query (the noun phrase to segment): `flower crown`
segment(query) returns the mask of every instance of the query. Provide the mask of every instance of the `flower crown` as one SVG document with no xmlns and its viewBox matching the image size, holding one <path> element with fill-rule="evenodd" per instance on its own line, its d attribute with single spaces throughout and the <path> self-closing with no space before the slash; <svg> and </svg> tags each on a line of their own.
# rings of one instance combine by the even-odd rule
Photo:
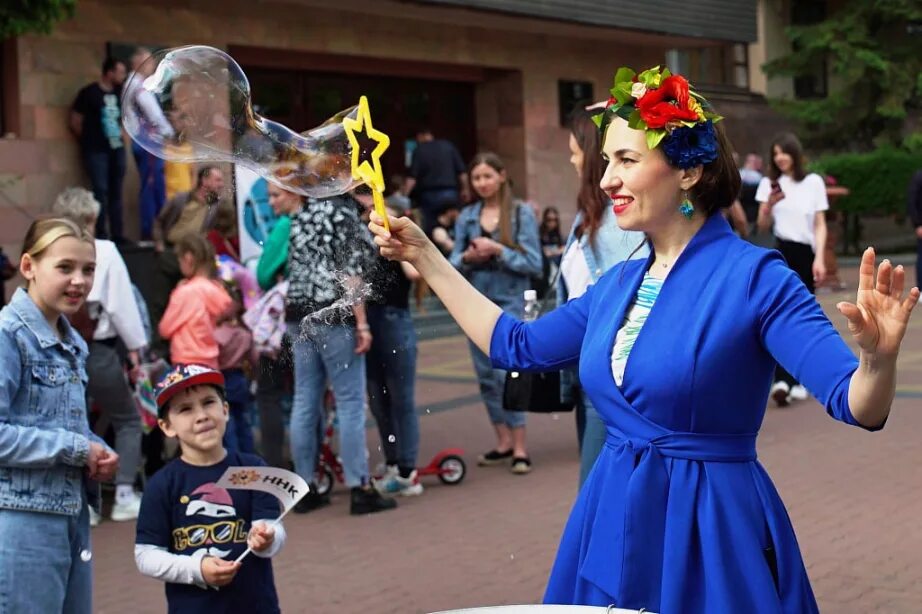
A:
<svg viewBox="0 0 922 614">
<path fill-rule="evenodd" d="M 669 161 L 678 168 L 685 169 L 711 162 L 717 158 L 718 150 L 714 123 L 723 119 L 711 111 L 706 99 L 692 90 L 684 77 L 672 74 L 668 69 L 657 66 L 637 74 L 630 68 L 622 67 L 617 70 L 609 99 L 603 111 L 592 117 L 596 124 L 603 131 L 615 116 L 626 120 L 630 128 L 645 131 L 647 144 L 651 150 L 661 145 L 664 153 Z"/>
</svg>

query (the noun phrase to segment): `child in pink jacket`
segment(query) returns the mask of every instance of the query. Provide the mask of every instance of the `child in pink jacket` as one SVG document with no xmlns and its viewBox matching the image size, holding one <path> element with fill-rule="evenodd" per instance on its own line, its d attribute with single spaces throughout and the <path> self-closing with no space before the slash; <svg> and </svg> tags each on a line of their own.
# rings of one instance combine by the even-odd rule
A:
<svg viewBox="0 0 922 614">
<path fill-rule="evenodd" d="M 218 370 L 219 347 L 214 335 L 218 320 L 233 307 L 233 301 L 221 283 L 213 278 L 215 271 L 215 259 L 212 246 L 203 236 L 191 233 L 179 239 L 175 248 L 181 272 L 186 279 L 180 283 L 171 294 L 168 306 L 159 324 L 160 337 L 170 340 L 170 356 L 172 364 L 200 364 Z"/>
</svg>

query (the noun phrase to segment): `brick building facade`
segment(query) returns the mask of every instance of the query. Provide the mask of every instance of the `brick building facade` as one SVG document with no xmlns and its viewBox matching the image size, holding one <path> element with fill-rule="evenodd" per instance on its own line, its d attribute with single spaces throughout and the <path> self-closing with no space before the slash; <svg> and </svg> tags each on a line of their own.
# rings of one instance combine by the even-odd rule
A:
<svg viewBox="0 0 922 614">
<path fill-rule="evenodd" d="M 428 123 L 440 134 L 457 140 L 465 156 L 490 148 L 505 157 L 518 194 L 542 205 L 560 206 L 565 220 L 573 214 L 576 178 L 568 163 L 567 132 L 561 121 L 564 106 L 589 93 L 596 99 L 605 98 L 614 69 L 623 64 L 639 67 L 678 62 L 725 116 L 729 135 L 741 152 L 763 149 L 763 141 L 779 122 L 751 86 L 760 67 L 748 64 L 749 49 L 758 33 L 756 3 L 708 0 L 714 13 L 726 4 L 743 26 L 734 29 L 725 25 L 710 32 L 679 14 L 675 23 L 656 31 L 580 23 L 563 15 L 531 15 L 486 2 L 368 0 L 251 2 L 244 0 L 163 0 L 157 3 L 135 0 L 79 0 L 74 18 L 59 24 L 49 36 L 26 36 L 3 43 L 3 135 L 0 144 L 0 245 L 16 254 L 26 225 L 66 186 L 86 183 L 79 163 L 77 146 L 67 127 L 68 109 L 78 88 L 95 79 L 106 53 L 125 53 L 137 44 L 167 47 L 196 43 L 226 49 L 249 75 L 260 112 L 302 131 L 317 124 L 321 107 L 353 105 L 358 93 L 369 93 L 377 125 L 390 133 L 393 144 L 387 162 L 389 171 L 403 168 L 402 146 L 419 123 Z M 131 161 L 125 186 L 126 228 L 129 236 L 137 235 L 137 178 Z"/>
</svg>

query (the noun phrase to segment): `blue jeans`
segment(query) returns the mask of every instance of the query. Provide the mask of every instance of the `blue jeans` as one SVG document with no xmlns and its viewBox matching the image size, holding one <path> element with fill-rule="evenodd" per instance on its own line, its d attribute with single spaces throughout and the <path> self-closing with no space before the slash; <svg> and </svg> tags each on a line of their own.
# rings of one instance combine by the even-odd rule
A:
<svg viewBox="0 0 922 614">
<path fill-rule="evenodd" d="M 387 463 L 410 469 L 416 466 L 419 444 L 419 420 L 415 410 L 416 332 L 408 309 L 370 304 L 367 309 L 369 323 L 373 337 L 373 343 L 366 360 L 367 385 L 370 409 L 376 421 Z"/>
<path fill-rule="evenodd" d="M 29 614 L 37 612 L 65 612 L 69 614 L 90 614 L 92 610 L 92 565 L 90 560 L 83 560 L 91 551 L 88 506 L 84 503 L 79 514 L 75 516 L 4 509 L 0 509 L 0 611 L 4 614 Z"/>
<path fill-rule="evenodd" d="M 166 191 L 163 159 L 148 152 L 134 142 L 132 142 L 132 151 L 139 173 L 140 186 L 139 203 L 141 221 L 141 240 L 151 240 L 154 220 L 164 206 L 166 199 Z"/>
<path fill-rule="evenodd" d="M 249 389 L 249 382 L 241 369 L 228 369 L 221 372 L 225 379 L 225 393 L 229 408 L 229 419 L 223 440 L 225 448 L 229 451 L 237 451 L 252 454 L 256 453 L 252 429 L 249 420 L 249 412 L 252 405 L 252 396 Z"/>
<path fill-rule="evenodd" d="M 472 359 L 479 384 L 482 399 L 486 406 L 491 423 L 495 425 L 504 425 L 510 428 L 524 427 L 526 422 L 526 412 L 519 412 L 505 411 L 502 405 L 503 394 L 505 383 L 506 371 L 493 368 L 489 357 L 485 354 L 475 345 L 469 341 L 470 350 Z"/>
<path fill-rule="evenodd" d="M 576 407 L 577 415 L 583 414 L 583 424 L 582 437 L 580 443 L 580 461 L 579 486 L 582 487 L 603 447 L 606 437 L 606 429 L 597 411 L 582 389 L 578 389 L 577 394 L 577 402 Z"/>
<path fill-rule="evenodd" d="M 295 376 L 294 395 L 290 425 L 291 450 L 296 472 L 309 483 L 314 481 L 319 446 L 318 427 L 323 417 L 323 402 L 327 379 L 331 382 L 335 397 L 339 440 L 339 455 L 343 465 L 346 487 L 362 486 L 368 479 L 367 452 L 365 429 L 365 394 L 366 388 L 365 357 L 355 353 L 355 330 L 349 325 L 316 325 L 309 339 L 301 337 L 297 323 L 289 323 L 289 332 L 291 336 Z"/>
<path fill-rule="evenodd" d="M 117 242 L 123 240 L 123 209 L 122 188 L 126 167 L 126 155 L 123 147 L 119 149 L 99 152 L 83 152 L 83 162 L 91 183 L 93 193 L 100 206 L 100 212 L 96 225 L 96 237 L 102 239 L 110 239 Z"/>
</svg>

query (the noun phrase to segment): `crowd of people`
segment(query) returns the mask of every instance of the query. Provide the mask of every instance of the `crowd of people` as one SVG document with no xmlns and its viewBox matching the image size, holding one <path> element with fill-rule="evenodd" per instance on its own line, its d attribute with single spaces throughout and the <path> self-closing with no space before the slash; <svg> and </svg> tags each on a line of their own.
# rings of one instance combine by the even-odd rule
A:
<svg viewBox="0 0 922 614">
<path fill-rule="evenodd" d="M 227 203 L 220 167 L 186 168 L 187 189 L 167 198 L 162 162 L 135 148 L 142 179 L 143 230 L 156 246 L 156 296 L 148 302 L 134 287 L 122 256 L 121 183 L 126 153 L 117 119 L 117 89 L 127 76 L 124 64 L 106 60 L 100 80 L 79 92 L 71 115 L 92 189 L 67 188 L 25 236 L 18 271 L 26 282 L 0 314 L 0 540 L 37 536 L 0 560 L 14 611 L 90 612 L 89 526 L 100 523 L 99 482 L 114 482 L 111 520 L 137 520 L 135 558 L 140 572 L 165 581 L 171 611 L 253 606 L 278 611 L 270 559 L 286 542 L 275 501 L 263 493 L 220 489 L 214 484 L 229 466 L 290 466 L 312 488 L 293 510 L 301 515 L 330 504 L 329 494 L 316 486 L 318 459 L 331 398 L 351 515 L 396 509 L 397 497 L 423 494 L 417 468 L 420 430 L 415 401 L 417 342 L 411 307 L 414 286 L 434 292 L 468 336 L 475 374 L 496 441 L 477 460 L 523 476 L 534 469 L 526 435 L 526 413 L 503 406 L 507 370 L 561 370 L 561 401 L 575 408 L 581 486 L 549 583 L 545 601 L 678 611 L 814 611 L 816 607 L 790 522 L 769 478 L 755 459 L 755 440 L 769 396 L 780 406 L 813 393 L 834 418 L 872 431 L 884 427 L 892 400 L 898 350 L 919 289 L 904 293 L 904 270 L 885 261 L 876 271 L 873 250 L 863 254 L 857 303 L 838 304 L 861 351 L 857 360 L 810 295 L 824 274 L 826 194 L 822 178 L 805 172 L 801 144 L 789 133 L 772 141 L 766 177 L 755 153 L 739 169 L 716 113 L 684 81 L 663 75 L 603 105 L 600 131 L 589 110 L 572 115 L 568 143 L 578 184 L 575 220 L 565 233 L 558 208 L 537 209 L 516 196 L 504 162 L 496 153 L 480 152 L 466 166 L 454 145 L 421 128 L 408 179 L 393 180 L 386 228 L 366 187 L 328 198 L 305 198 L 269 182 L 269 203 L 276 217 L 253 272 L 241 264 L 233 204 Z M 661 110 L 629 125 L 622 115 L 666 85 L 680 93 Z M 380 470 L 370 469 L 365 426 L 366 407 L 376 420 L 383 458 Z M 534 291 L 555 310 L 532 322 L 523 322 L 526 292 Z M 742 239 L 758 229 L 772 230 L 778 251 L 765 250 Z M 154 389 L 146 428 L 141 388 Z M 131 69 L 144 72 L 147 51 L 138 49 Z M 231 562 L 249 547 L 257 563 Z M 292 396 L 287 441 L 283 396 Z M 664 131 L 670 112 L 685 122 Z M 38 562 L 53 566 L 36 582 Z"/>
</svg>

